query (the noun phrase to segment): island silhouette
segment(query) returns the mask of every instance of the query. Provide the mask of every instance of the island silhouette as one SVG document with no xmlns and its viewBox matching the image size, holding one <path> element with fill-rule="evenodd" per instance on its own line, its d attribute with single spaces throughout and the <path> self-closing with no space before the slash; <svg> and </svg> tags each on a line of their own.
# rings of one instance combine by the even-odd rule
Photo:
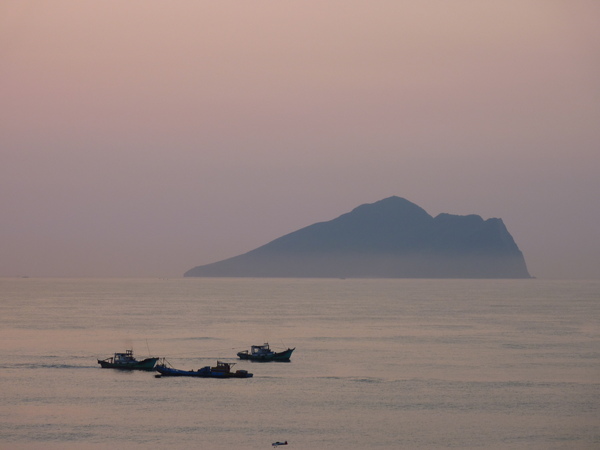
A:
<svg viewBox="0 0 600 450">
<path fill-rule="evenodd" d="M 523 255 L 500 218 L 483 219 L 478 215 L 455 215 L 443 213 L 434 218 L 419 206 L 403 198 L 393 196 L 373 203 L 361 205 L 349 212 L 329 221 L 316 223 L 285 235 L 246 253 L 220 261 L 192 268 L 185 273 L 184 277 L 230 277 L 353 278 L 530 278 Z"/>
</svg>

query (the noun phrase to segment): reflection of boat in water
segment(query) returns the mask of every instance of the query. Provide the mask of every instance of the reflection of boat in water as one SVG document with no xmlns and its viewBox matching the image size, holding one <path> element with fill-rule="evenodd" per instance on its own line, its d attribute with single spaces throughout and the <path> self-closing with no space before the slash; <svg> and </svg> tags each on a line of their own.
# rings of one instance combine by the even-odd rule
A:
<svg viewBox="0 0 600 450">
<path fill-rule="evenodd" d="M 295 348 L 288 348 L 287 350 L 280 352 L 275 352 L 271 350 L 268 343 L 263 344 L 265 345 L 255 345 L 251 346 L 251 351 L 245 350 L 237 353 L 237 356 L 241 359 L 262 362 L 268 362 L 272 361 L 283 362 L 289 362 L 291 355 Z"/>
<path fill-rule="evenodd" d="M 155 369 L 163 376 L 183 376 L 192 377 L 215 378 L 248 378 L 253 377 L 253 374 L 248 372 L 245 370 L 236 370 L 235 372 L 231 370 L 232 366 L 236 363 L 228 363 L 217 361 L 217 365 L 213 367 L 207 366 L 197 370 L 182 370 L 167 366 L 166 360 L 157 365 Z"/>
<path fill-rule="evenodd" d="M 156 364 L 159 359 L 158 357 L 153 357 L 138 361 L 133 355 L 133 350 L 126 350 L 125 353 L 114 353 L 114 356 L 98 361 L 102 368 L 111 368 L 127 370 L 145 370 L 149 371 L 154 370 Z"/>
</svg>

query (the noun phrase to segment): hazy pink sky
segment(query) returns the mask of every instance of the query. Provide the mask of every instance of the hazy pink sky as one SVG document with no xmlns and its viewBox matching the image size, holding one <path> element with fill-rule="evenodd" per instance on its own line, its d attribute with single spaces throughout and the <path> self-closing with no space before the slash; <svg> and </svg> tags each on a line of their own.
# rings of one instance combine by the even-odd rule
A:
<svg viewBox="0 0 600 450">
<path fill-rule="evenodd" d="M 246 252 L 280 236 L 316 222 L 330 220 L 358 206 L 396 194 L 418 204 L 434 216 L 442 212 L 502 218 L 524 254 L 530 273 L 540 278 L 600 278 L 600 1 L 585 1 L 333 1 L 212 1 L 92 0 L 51 1 L 3 0 L 0 4 L 0 276 L 180 276 L 189 268 Z"/>
</svg>

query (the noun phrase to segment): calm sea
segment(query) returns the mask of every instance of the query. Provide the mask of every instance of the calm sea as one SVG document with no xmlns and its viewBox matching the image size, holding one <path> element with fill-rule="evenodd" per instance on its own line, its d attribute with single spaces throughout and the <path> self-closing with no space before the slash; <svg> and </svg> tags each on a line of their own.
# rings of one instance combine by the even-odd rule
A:
<svg viewBox="0 0 600 450">
<path fill-rule="evenodd" d="M 495 280 L 133 279 L 0 279 L 0 449 L 140 449 L 149 447 L 175 449 L 268 449 L 274 441 L 288 441 L 287 449 L 600 449 L 600 281 Z M 251 379 L 155 378 L 153 373 L 101 369 L 96 361 L 133 347 L 137 357 L 164 356 L 175 368 L 196 369 L 223 360 L 254 373 Z M 237 360 L 235 352 L 266 341 L 276 348 L 297 347 L 290 363 L 255 363 Z"/>
</svg>

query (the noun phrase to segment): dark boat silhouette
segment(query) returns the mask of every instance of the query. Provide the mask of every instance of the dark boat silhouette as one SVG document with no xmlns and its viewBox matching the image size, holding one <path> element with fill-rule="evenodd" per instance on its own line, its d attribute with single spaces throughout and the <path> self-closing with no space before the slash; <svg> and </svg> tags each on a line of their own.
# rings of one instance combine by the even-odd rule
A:
<svg viewBox="0 0 600 450">
<path fill-rule="evenodd" d="M 127 350 L 123 353 L 114 353 L 114 356 L 98 361 L 102 368 L 110 368 L 126 370 L 143 370 L 150 371 L 154 370 L 156 364 L 159 359 L 158 357 L 152 357 L 139 361 L 133 355 L 133 350 Z"/>
<path fill-rule="evenodd" d="M 237 356 L 241 359 L 262 362 L 269 362 L 273 361 L 278 362 L 289 362 L 291 355 L 295 348 L 288 348 L 287 350 L 280 352 L 275 352 L 271 350 L 268 343 L 261 345 L 255 345 L 251 346 L 251 351 L 245 350 L 237 353 Z"/>
<path fill-rule="evenodd" d="M 165 361 L 163 362 L 157 365 L 155 369 L 159 372 L 160 376 L 173 376 L 180 377 L 184 376 L 189 377 L 212 378 L 248 378 L 253 377 L 253 374 L 248 372 L 245 370 L 236 370 L 235 372 L 231 370 L 232 366 L 236 364 L 217 361 L 217 365 L 213 367 L 207 366 L 197 370 L 184 370 L 173 368 Z"/>
</svg>

